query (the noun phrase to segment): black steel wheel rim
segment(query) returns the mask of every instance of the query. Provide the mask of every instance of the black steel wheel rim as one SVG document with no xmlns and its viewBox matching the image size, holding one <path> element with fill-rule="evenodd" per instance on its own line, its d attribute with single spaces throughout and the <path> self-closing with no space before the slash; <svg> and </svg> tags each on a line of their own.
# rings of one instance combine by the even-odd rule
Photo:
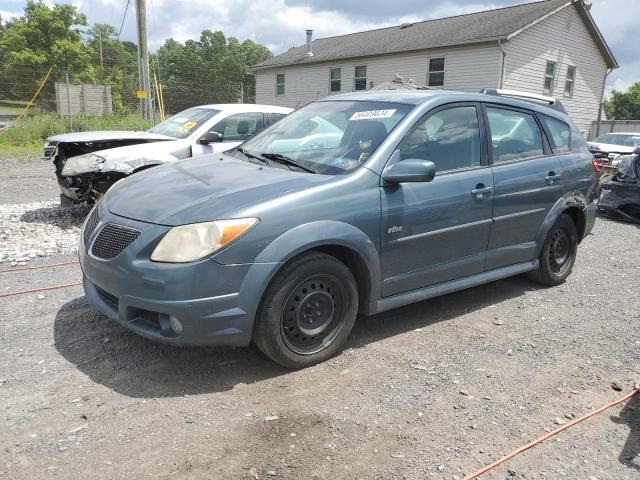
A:
<svg viewBox="0 0 640 480">
<path fill-rule="evenodd" d="M 549 265 L 552 272 L 557 275 L 562 275 L 571 264 L 572 254 L 571 238 L 569 232 L 563 228 L 559 228 L 552 234 L 548 255 Z"/>
<path fill-rule="evenodd" d="M 314 354 L 326 348 L 338 335 L 343 325 L 343 320 L 346 307 L 345 296 L 337 279 L 331 275 L 314 275 L 299 283 L 291 292 L 287 298 L 281 317 L 281 329 L 283 340 L 290 349 L 296 353 L 304 355 Z"/>
</svg>

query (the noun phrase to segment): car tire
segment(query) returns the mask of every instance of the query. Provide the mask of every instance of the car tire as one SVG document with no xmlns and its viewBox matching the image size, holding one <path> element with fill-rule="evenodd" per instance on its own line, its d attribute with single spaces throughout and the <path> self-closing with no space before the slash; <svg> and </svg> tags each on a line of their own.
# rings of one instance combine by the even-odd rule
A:
<svg viewBox="0 0 640 480">
<path fill-rule="evenodd" d="M 572 218 L 566 214 L 562 214 L 548 233 L 542 248 L 539 258 L 539 265 L 537 269 L 528 273 L 528 277 L 532 280 L 543 285 L 550 286 L 556 286 L 564 282 L 571 272 L 576 259 L 577 249 L 577 232 L 575 224 Z"/>
<path fill-rule="evenodd" d="M 347 266 L 335 257 L 319 252 L 312 251 L 292 261 L 283 267 L 270 284 L 263 296 L 256 318 L 253 335 L 254 342 L 263 353 L 282 366 L 295 369 L 302 368 L 325 361 L 337 353 L 348 338 L 356 319 L 358 307 L 358 291 L 356 281 Z"/>
</svg>

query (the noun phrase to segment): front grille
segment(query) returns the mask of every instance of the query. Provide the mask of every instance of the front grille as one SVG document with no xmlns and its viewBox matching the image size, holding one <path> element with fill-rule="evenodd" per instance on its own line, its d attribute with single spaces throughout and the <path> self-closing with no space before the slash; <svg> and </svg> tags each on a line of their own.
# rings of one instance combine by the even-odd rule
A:
<svg viewBox="0 0 640 480">
<path fill-rule="evenodd" d="M 102 300 L 115 310 L 118 310 L 118 305 L 119 301 L 118 297 L 115 296 L 97 287 L 96 286 L 96 290 Z"/>
<path fill-rule="evenodd" d="M 92 254 L 96 257 L 105 260 L 109 260 L 114 258 L 127 248 L 130 244 L 138 238 L 141 234 L 139 230 L 132 228 L 114 224 L 106 224 L 99 232 L 92 246 Z"/>
<path fill-rule="evenodd" d="M 91 236 L 99 222 L 98 210 L 98 206 L 95 206 L 91 211 L 89 215 L 85 221 L 83 235 L 84 244 L 87 245 Z"/>
</svg>

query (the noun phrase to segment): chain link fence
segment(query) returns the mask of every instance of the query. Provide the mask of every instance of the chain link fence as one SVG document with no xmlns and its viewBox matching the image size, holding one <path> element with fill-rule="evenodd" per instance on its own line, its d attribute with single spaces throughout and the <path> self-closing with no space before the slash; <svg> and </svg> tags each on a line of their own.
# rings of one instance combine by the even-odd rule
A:
<svg viewBox="0 0 640 480">
<path fill-rule="evenodd" d="M 121 117 L 141 115 L 140 101 L 137 97 L 138 85 L 138 64 L 123 68 L 95 67 L 92 71 L 79 73 L 30 65 L 12 65 L 10 72 L 0 66 L 0 127 L 9 125 L 18 118 L 52 115 L 60 117 L 77 116 L 108 116 Z M 150 100 L 152 108 L 152 123 L 156 123 L 167 117 L 185 109 L 199 105 L 217 103 L 255 103 L 255 80 L 248 74 L 240 81 L 226 79 L 224 74 L 217 75 L 193 65 L 190 72 L 169 75 L 154 67 L 152 62 Z"/>
</svg>

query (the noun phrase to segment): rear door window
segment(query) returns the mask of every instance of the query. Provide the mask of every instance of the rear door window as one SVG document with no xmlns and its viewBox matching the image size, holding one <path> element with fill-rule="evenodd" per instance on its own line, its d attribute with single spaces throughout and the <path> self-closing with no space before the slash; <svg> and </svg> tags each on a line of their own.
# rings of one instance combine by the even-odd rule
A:
<svg viewBox="0 0 640 480">
<path fill-rule="evenodd" d="M 280 113 L 266 113 L 265 115 L 267 119 L 267 126 L 277 122 L 279 120 L 286 116 L 286 114 Z"/>
<path fill-rule="evenodd" d="M 493 154 L 493 164 L 538 157 L 544 155 L 542 133 L 533 115 L 529 113 L 493 107 L 486 108 Z"/>
<path fill-rule="evenodd" d="M 541 120 L 547 129 L 551 136 L 550 141 L 552 149 L 554 153 L 566 153 L 571 151 L 571 137 L 569 124 L 545 115 L 540 115 Z"/>
</svg>

